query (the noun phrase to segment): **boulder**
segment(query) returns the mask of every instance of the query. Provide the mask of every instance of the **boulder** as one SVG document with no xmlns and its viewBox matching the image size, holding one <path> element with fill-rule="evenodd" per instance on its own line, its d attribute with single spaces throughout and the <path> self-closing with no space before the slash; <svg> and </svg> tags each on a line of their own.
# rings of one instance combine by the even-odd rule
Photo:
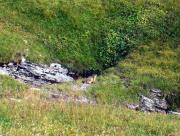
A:
<svg viewBox="0 0 180 136">
<path fill-rule="evenodd" d="M 140 111 L 147 112 L 145 111 L 152 112 L 159 112 L 166 113 L 166 111 L 168 108 L 167 102 L 166 101 L 163 95 L 162 94 L 161 90 L 155 89 L 151 89 L 149 95 L 149 97 L 146 97 L 142 95 L 140 99 Z"/>
<path fill-rule="evenodd" d="M 62 67 L 60 64 L 54 63 L 49 66 L 45 65 L 32 63 L 28 62 L 24 59 L 21 63 L 22 64 L 15 65 L 12 63 L 10 63 L 6 66 L 4 66 L 0 67 L 0 74 L 4 74 L 12 76 L 12 77 L 22 81 L 29 84 L 36 86 L 40 86 L 44 84 L 53 83 L 59 83 L 73 81 L 73 78 L 68 75 L 67 76 L 68 71 L 67 69 Z"/>
</svg>

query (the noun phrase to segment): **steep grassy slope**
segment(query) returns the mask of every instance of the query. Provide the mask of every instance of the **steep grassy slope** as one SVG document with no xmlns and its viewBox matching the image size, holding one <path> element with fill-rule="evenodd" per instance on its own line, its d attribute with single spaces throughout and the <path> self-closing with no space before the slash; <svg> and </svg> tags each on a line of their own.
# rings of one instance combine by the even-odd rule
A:
<svg viewBox="0 0 180 136">
<path fill-rule="evenodd" d="M 25 52 L 30 60 L 38 62 L 43 62 L 47 63 L 53 61 L 58 61 L 79 72 L 90 70 L 94 71 L 103 69 L 116 64 L 119 59 L 123 57 L 133 48 L 145 42 L 156 40 L 165 41 L 169 39 L 173 39 L 175 45 L 177 44 L 179 35 L 179 20 L 178 1 L 166 1 L 166 2 L 159 0 L 152 1 L 152 0 L 145 1 L 141 0 L 134 1 L 128 0 L 107 0 L 103 1 L 99 0 L 94 1 L 88 0 L 56 0 L 52 1 L 36 0 L 27 0 L 23 1 L 19 0 L 1 0 L 0 5 L 0 29 L 1 33 L 0 38 L 0 62 L 7 62 L 14 58 L 16 52 Z"/>
</svg>

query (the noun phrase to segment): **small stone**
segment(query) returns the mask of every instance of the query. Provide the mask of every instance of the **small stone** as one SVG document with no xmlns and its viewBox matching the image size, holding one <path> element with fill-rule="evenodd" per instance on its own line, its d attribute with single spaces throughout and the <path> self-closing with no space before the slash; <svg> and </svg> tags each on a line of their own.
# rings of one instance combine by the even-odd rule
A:
<svg viewBox="0 0 180 136">
<path fill-rule="evenodd" d="M 127 104 L 127 106 L 126 104 L 127 108 L 134 110 L 138 110 L 139 109 L 139 105 L 135 104 Z"/>
<path fill-rule="evenodd" d="M 19 102 L 23 101 L 20 99 L 10 98 L 11 101 Z"/>
<path fill-rule="evenodd" d="M 180 117 L 180 112 L 169 111 L 168 113 L 170 114 L 179 115 Z"/>
<path fill-rule="evenodd" d="M 23 40 L 25 44 L 28 44 L 28 41 L 27 40 Z"/>
<path fill-rule="evenodd" d="M 51 94 L 51 97 L 55 99 L 58 99 L 60 97 L 59 94 Z"/>
<path fill-rule="evenodd" d="M 150 91 L 150 95 L 149 96 L 151 99 L 159 97 L 162 97 L 162 93 L 161 90 L 157 89 L 151 89 Z"/>
<path fill-rule="evenodd" d="M 15 65 L 13 63 L 9 63 L 8 66 L 9 67 L 13 67 Z"/>
</svg>

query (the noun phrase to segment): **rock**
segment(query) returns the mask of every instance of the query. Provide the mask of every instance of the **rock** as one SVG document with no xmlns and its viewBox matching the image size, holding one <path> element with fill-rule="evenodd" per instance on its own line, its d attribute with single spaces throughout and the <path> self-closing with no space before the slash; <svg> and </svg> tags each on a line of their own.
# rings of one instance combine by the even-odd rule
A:
<svg viewBox="0 0 180 136">
<path fill-rule="evenodd" d="M 150 92 L 149 98 L 153 100 L 154 101 L 155 107 L 163 110 L 167 110 L 168 106 L 167 107 L 167 103 L 161 91 L 162 90 L 156 89 L 151 89 Z"/>
<path fill-rule="evenodd" d="M 11 101 L 19 102 L 23 101 L 20 99 L 10 98 Z"/>
<path fill-rule="evenodd" d="M 151 112 L 155 112 L 155 105 L 154 101 L 148 98 L 149 97 L 141 96 L 140 101 L 140 111 L 146 112 L 147 111 Z"/>
<path fill-rule="evenodd" d="M 58 94 L 53 93 L 51 94 L 50 94 L 52 99 L 57 99 L 61 96 Z"/>
<path fill-rule="evenodd" d="M 13 63 L 9 63 L 8 66 L 9 67 L 13 67 L 15 65 Z"/>
<path fill-rule="evenodd" d="M 151 99 L 155 98 L 159 97 L 157 98 L 162 97 L 162 93 L 161 90 L 157 89 L 151 89 L 150 92 L 149 96 Z"/>
<path fill-rule="evenodd" d="M 137 110 L 144 112 L 154 112 L 167 113 L 168 107 L 167 103 L 161 91 L 162 90 L 156 89 L 151 89 L 149 95 L 147 97 L 142 95 L 141 94 L 140 100 L 140 104 L 138 105 L 133 104 L 129 104 L 126 106 L 130 109 Z"/>
<path fill-rule="evenodd" d="M 73 81 L 73 78 L 68 75 L 67 76 L 68 71 L 65 67 L 64 69 L 60 64 L 52 63 L 49 68 L 47 65 L 43 65 L 27 62 L 25 58 L 24 57 L 21 61 L 21 64 L 15 65 L 12 63 L 10 63 L 6 66 L 0 67 L 0 74 L 5 74 L 29 84 L 33 85 L 34 86 L 40 86 L 44 84 L 53 83 L 59 83 Z"/>
<path fill-rule="evenodd" d="M 127 104 L 127 106 L 126 104 L 127 108 L 134 110 L 138 110 L 139 109 L 139 105 L 135 104 Z"/>
<path fill-rule="evenodd" d="M 169 114 L 180 115 L 180 112 L 168 111 Z"/>
<path fill-rule="evenodd" d="M 9 75 L 8 71 L 4 68 L 1 68 L 0 66 L 0 75 Z"/>
<path fill-rule="evenodd" d="M 93 86 L 92 85 L 92 84 L 83 83 L 81 84 L 77 85 L 79 84 L 73 84 L 72 86 L 72 90 L 77 91 L 86 91 Z"/>
<path fill-rule="evenodd" d="M 162 94 L 161 90 L 155 89 L 151 89 L 150 92 L 149 97 L 141 96 L 140 101 L 140 111 L 147 112 L 145 111 L 154 112 L 159 112 L 166 113 L 166 111 L 168 108 L 167 103 L 165 99 Z"/>
<path fill-rule="evenodd" d="M 54 72 L 58 72 L 66 75 L 68 72 L 68 70 L 63 68 L 62 67 L 61 65 L 56 63 L 53 63 L 50 65 L 50 69 L 54 71 Z"/>
</svg>

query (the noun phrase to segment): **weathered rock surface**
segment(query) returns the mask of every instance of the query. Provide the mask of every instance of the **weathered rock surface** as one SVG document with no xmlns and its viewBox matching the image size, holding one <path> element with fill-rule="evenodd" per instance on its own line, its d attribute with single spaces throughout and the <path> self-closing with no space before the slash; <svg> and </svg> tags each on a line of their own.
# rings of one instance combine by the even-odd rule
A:
<svg viewBox="0 0 180 136">
<path fill-rule="evenodd" d="M 0 67 L 0 74 L 3 75 L 9 75 L 8 70 L 7 72 L 6 68 L 2 67 Z"/>
<path fill-rule="evenodd" d="M 65 68 L 64 68 L 59 64 L 54 63 L 50 65 L 51 66 L 37 64 L 24 61 L 21 64 L 15 65 L 11 63 L 8 64 L 1 67 L 0 68 L 0 74 L 9 75 L 14 78 L 24 82 L 30 84 L 34 86 L 40 86 L 44 84 L 53 83 L 57 83 L 73 81 L 73 78 L 68 75 L 68 70 Z"/>
<path fill-rule="evenodd" d="M 139 109 L 139 105 L 137 104 L 127 104 L 127 108 L 134 110 L 138 110 Z"/>
<path fill-rule="evenodd" d="M 141 96 L 140 101 L 140 108 L 139 106 L 140 111 L 142 111 L 147 112 L 145 111 L 154 112 L 159 112 L 166 113 L 166 111 L 168 108 L 167 103 L 161 92 L 161 90 L 155 89 L 151 89 L 150 91 L 149 98 L 144 96 Z"/>
<path fill-rule="evenodd" d="M 168 105 L 166 100 L 165 99 L 165 98 L 162 93 L 161 90 L 157 89 L 151 89 L 149 94 L 148 97 L 141 95 L 140 100 L 140 101 L 139 105 L 132 104 L 128 104 L 127 106 L 129 109 L 138 110 L 144 112 L 153 112 L 168 113 Z"/>
</svg>

